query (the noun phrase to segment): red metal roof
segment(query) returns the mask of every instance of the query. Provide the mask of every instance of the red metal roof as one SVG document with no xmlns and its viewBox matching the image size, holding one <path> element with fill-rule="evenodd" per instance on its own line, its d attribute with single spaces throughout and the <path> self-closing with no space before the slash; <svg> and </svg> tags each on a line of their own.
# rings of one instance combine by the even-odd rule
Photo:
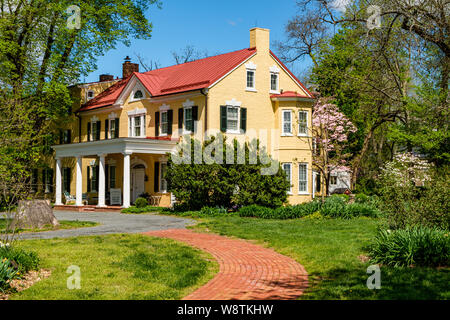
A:
<svg viewBox="0 0 450 320">
<path fill-rule="evenodd" d="M 133 73 L 142 83 L 150 93 L 152 97 L 160 96 L 207 88 L 220 79 L 233 69 L 256 53 L 256 48 L 248 48 L 241 50 L 202 59 L 182 64 L 154 70 L 142 73 Z M 131 76 L 113 85 L 93 99 L 84 104 L 79 110 L 81 112 L 99 108 L 109 106 L 115 103 L 132 77 Z M 312 98 L 312 94 L 306 88 L 286 67 L 271 51 L 270 53 Z M 277 96 L 286 96 L 287 92 Z M 306 95 L 297 95 L 301 97 L 309 97 Z"/>
<path fill-rule="evenodd" d="M 289 91 L 284 91 L 284 92 L 279 94 L 275 94 L 271 95 L 271 98 L 307 98 L 311 98 L 303 94 L 297 93 L 299 92 Z"/>
<path fill-rule="evenodd" d="M 247 48 L 242 50 L 232 52 L 202 59 L 182 64 L 154 70 L 142 73 L 133 73 L 143 84 L 153 97 L 206 88 L 211 85 L 251 56 L 256 53 L 256 48 Z M 131 76 L 114 85 L 83 105 L 79 111 L 86 111 L 114 104 L 131 78 Z"/>
</svg>

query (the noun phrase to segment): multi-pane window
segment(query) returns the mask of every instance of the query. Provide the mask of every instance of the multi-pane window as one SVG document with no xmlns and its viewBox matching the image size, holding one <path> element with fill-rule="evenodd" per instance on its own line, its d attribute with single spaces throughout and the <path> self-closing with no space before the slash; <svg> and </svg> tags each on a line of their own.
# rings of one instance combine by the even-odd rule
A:
<svg viewBox="0 0 450 320">
<path fill-rule="evenodd" d="M 283 110 L 282 115 L 282 134 L 285 135 L 292 135 L 292 114 L 291 110 Z"/>
<path fill-rule="evenodd" d="M 87 92 L 87 101 L 88 101 L 94 98 L 95 94 L 94 91 L 90 90 Z"/>
<path fill-rule="evenodd" d="M 160 168 L 160 192 L 167 192 L 167 182 L 166 178 L 167 168 L 167 163 L 161 163 Z"/>
<path fill-rule="evenodd" d="M 143 94 L 141 90 L 137 90 L 135 93 L 133 98 L 136 100 L 141 99 L 143 98 Z"/>
<path fill-rule="evenodd" d="M 271 91 L 278 91 L 278 74 L 276 73 L 271 73 Z"/>
<path fill-rule="evenodd" d="M 332 185 L 336 185 L 337 183 L 337 176 L 331 176 L 330 179 L 330 184 Z"/>
<path fill-rule="evenodd" d="M 303 163 L 299 164 L 299 193 L 307 193 L 307 165 L 306 163 Z"/>
<path fill-rule="evenodd" d="M 109 122 L 109 132 L 108 132 L 110 140 L 111 139 L 113 139 L 117 137 L 116 119 L 110 119 Z"/>
<path fill-rule="evenodd" d="M 288 180 L 290 185 L 289 192 L 290 194 L 292 191 L 292 167 L 291 163 L 283 163 L 282 166 L 282 168 L 286 174 L 287 180 Z"/>
<path fill-rule="evenodd" d="M 299 111 L 298 117 L 299 123 L 298 134 L 301 135 L 307 135 L 308 131 L 307 124 L 307 112 L 305 111 Z"/>
<path fill-rule="evenodd" d="M 168 113 L 167 111 L 163 111 L 162 113 L 161 111 L 161 134 L 168 134 L 168 129 L 169 125 L 168 118 Z"/>
<path fill-rule="evenodd" d="M 184 111 L 184 118 L 186 131 L 191 132 L 193 131 L 194 126 L 193 113 L 193 109 L 191 108 L 185 108 Z"/>
<path fill-rule="evenodd" d="M 229 106 L 227 108 L 227 130 L 233 131 L 237 132 L 239 129 L 239 107 Z"/>
<path fill-rule="evenodd" d="M 134 117 L 134 136 L 137 137 L 141 136 L 141 117 Z"/>
<path fill-rule="evenodd" d="M 91 122 L 91 140 L 93 141 L 97 140 L 97 138 L 99 135 L 98 131 L 97 122 Z"/>
<path fill-rule="evenodd" d="M 320 192 L 321 190 L 321 175 L 319 171 L 316 175 L 316 192 Z"/>
<path fill-rule="evenodd" d="M 44 192 L 47 193 L 52 193 L 53 191 L 53 169 L 49 168 L 45 168 L 44 170 L 43 168 L 43 176 Z"/>
<path fill-rule="evenodd" d="M 133 116 L 129 118 L 129 132 L 131 137 L 141 137 L 145 136 L 145 115 L 142 114 L 137 116 Z M 117 130 L 117 122 L 114 126 L 115 130 Z"/>
<path fill-rule="evenodd" d="M 247 89 L 254 89 L 255 87 L 255 71 L 251 70 L 247 70 Z"/>
</svg>

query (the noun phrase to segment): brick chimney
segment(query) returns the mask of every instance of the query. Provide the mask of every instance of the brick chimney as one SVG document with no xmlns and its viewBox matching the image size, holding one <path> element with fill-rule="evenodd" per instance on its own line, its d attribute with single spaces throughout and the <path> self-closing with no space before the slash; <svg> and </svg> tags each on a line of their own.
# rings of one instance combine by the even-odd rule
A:
<svg viewBox="0 0 450 320">
<path fill-rule="evenodd" d="M 125 59 L 125 61 L 123 64 L 123 74 L 122 78 L 124 79 L 128 77 L 134 72 L 139 72 L 139 64 L 131 63 L 131 60 L 128 55 Z"/>
<path fill-rule="evenodd" d="M 105 74 L 101 74 L 99 77 L 99 82 L 103 82 L 110 81 L 114 80 L 114 76 L 112 75 Z"/>
</svg>

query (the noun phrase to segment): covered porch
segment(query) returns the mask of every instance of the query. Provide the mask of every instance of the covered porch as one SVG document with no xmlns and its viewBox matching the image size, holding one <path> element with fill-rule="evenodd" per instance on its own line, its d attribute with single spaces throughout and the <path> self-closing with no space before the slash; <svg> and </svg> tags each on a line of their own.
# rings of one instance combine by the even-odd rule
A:
<svg viewBox="0 0 450 320">
<path fill-rule="evenodd" d="M 114 139 L 53 146 L 56 161 L 55 172 L 55 206 L 61 207 L 67 203 L 67 192 L 63 192 L 63 163 L 70 159 L 76 159 L 72 185 L 74 184 L 75 196 L 69 195 L 74 202 L 73 207 L 82 211 L 90 211 L 86 210 L 93 207 L 97 209 L 111 207 L 128 208 L 137 197 L 144 193 L 171 199 L 164 185 L 161 181 L 161 173 L 167 160 L 167 153 L 172 153 L 178 141 L 138 138 L 120 138 Z M 63 203 L 63 195 L 66 199 Z"/>
</svg>

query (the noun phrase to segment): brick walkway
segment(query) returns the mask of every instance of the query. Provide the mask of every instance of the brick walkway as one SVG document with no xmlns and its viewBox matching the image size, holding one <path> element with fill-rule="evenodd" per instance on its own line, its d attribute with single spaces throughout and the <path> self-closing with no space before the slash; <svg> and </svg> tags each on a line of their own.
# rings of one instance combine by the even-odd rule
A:
<svg viewBox="0 0 450 320">
<path fill-rule="evenodd" d="M 144 233 L 145 235 L 174 239 L 206 251 L 215 257 L 220 266 L 220 271 L 214 278 L 205 285 L 183 299 L 188 300 L 233 300 L 237 299 L 248 300 L 264 300 L 275 299 L 280 300 L 295 299 L 301 295 L 307 286 L 308 280 L 307 273 L 303 266 L 292 259 L 282 255 L 271 249 L 264 248 L 246 241 L 229 238 L 213 234 L 199 233 L 183 229 L 169 229 L 171 230 L 152 231 Z"/>
</svg>

